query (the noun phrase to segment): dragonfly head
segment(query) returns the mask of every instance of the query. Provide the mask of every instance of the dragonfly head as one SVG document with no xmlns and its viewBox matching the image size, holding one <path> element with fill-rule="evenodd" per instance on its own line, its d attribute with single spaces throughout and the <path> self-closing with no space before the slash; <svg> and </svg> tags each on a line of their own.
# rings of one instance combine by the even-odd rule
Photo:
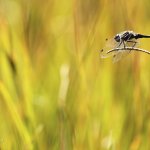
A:
<svg viewBox="0 0 150 150">
<path fill-rule="evenodd" d="M 120 42 L 120 37 L 118 33 L 114 38 L 117 42 Z"/>
</svg>

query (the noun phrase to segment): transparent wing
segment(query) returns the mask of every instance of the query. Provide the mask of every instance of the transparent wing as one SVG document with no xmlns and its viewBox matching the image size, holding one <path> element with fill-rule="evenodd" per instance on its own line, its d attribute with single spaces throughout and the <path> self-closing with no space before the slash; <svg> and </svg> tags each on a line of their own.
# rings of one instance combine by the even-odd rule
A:
<svg viewBox="0 0 150 150">
<path fill-rule="evenodd" d="M 116 54 L 113 55 L 113 61 L 114 63 L 117 62 L 128 55 L 130 53 L 131 53 L 132 50 L 122 49 L 120 50 L 118 50 Z M 136 48 L 134 47 L 139 47 L 139 41 L 137 40 L 133 40 L 131 41 L 129 43 L 129 41 L 125 43 L 125 47 L 131 47 Z M 120 47 L 118 48 L 122 48 L 124 47 Z"/>
<path fill-rule="evenodd" d="M 117 42 L 113 39 L 108 39 L 110 40 L 106 39 L 105 47 L 100 51 L 100 54 L 101 58 L 106 58 L 111 56 L 115 54 L 117 52 L 115 51 L 111 53 L 106 53 L 111 49 L 116 48 L 118 44 L 118 42 Z"/>
<path fill-rule="evenodd" d="M 133 40 L 126 42 L 123 43 L 125 44 L 121 43 L 121 44 L 117 42 L 113 39 L 109 40 L 107 40 L 106 45 L 104 48 L 104 49 L 101 50 L 101 58 L 106 58 L 110 56 L 114 56 L 111 58 L 113 58 L 113 62 L 117 62 L 123 58 L 124 57 L 128 55 L 131 51 L 131 50 L 122 49 L 125 47 L 137 47 L 139 46 L 139 42 L 137 40 Z M 111 51 L 113 52 L 108 53 L 109 50 L 114 49 L 116 48 L 120 48 L 122 50 Z"/>
<path fill-rule="evenodd" d="M 113 63 L 120 61 L 120 60 L 128 55 L 131 51 L 132 50 L 119 50 L 115 53 L 117 54 L 114 54 L 112 60 L 113 58 Z"/>
</svg>

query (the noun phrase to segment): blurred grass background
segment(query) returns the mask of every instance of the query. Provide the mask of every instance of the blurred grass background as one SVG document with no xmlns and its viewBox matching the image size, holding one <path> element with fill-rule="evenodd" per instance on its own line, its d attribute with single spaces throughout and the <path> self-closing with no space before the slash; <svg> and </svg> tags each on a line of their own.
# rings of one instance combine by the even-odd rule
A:
<svg viewBox="0 0 150 150">
<path fill-rule="evenodd" d="M 113 36 L 120 31 L 129 30 L 145 34 L 150 34 L 150 4 L 148 0 L 133 0 L 129 1 L 119 0 L 88 0 L 84 1 L 78 0 L 50 0 L 46 1 L 38 0 L 0 0 L 0 149 L 5 150 L 13 149 L 14 150 L 33 150 L 72 150 L 150 150 L 150 87 L 150 56 L 138 52 L 130 55 L 114 65 L 110 59 L 101 59 L 99 56 L 99 50 L 105 45 L 105 39 Z M 142 48 L 150 50 L 150 44 L 149 39 L 145 39 L 140 41 Z"/>
</svg>

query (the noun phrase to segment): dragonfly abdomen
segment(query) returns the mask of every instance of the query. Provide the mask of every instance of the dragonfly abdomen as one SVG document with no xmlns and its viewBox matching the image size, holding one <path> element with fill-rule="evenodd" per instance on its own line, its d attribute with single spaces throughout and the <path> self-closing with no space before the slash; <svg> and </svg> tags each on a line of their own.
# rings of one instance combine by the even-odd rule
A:
<svg viewBox="0 0 150 150">
<path fill-rule="evenodd" d="M 148 35 L 136 34 L 135 37 L 135 39 L 142 38 L 150 38 L 150 35 Z"/>
</svg>

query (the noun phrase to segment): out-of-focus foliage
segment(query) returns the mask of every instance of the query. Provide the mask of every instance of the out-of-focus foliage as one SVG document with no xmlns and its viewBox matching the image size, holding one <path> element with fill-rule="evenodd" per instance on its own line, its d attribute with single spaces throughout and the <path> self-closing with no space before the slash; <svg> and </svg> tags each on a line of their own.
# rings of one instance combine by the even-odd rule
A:
<svg viewBox="0 0 150 150">
<path fill-rule="evenodd" d="M 99 50 L 104 46 L 106 37 L 111 37 L 120 31 L 129 30 L 146 34 L 150 34 L 150 4 L 148 0 L 133 0 L 129 1 L 119 0 L 51 0 L 46 1 L 40 0 L 0 0 L 0 149 L 8 149 L 22 150 L 20 149 L 51 150 L 116 150 L 150 150 L 150 109 L 150 56 L 145 54 L 137 53 L 133 53 L 121 61 L 115 64 L 112 63 L 111 59 L 100 59 L 99 54 Z M 150 39 L 145 39 L 140 42 L 142 47 L 150 50 Z"/>
</svg>

